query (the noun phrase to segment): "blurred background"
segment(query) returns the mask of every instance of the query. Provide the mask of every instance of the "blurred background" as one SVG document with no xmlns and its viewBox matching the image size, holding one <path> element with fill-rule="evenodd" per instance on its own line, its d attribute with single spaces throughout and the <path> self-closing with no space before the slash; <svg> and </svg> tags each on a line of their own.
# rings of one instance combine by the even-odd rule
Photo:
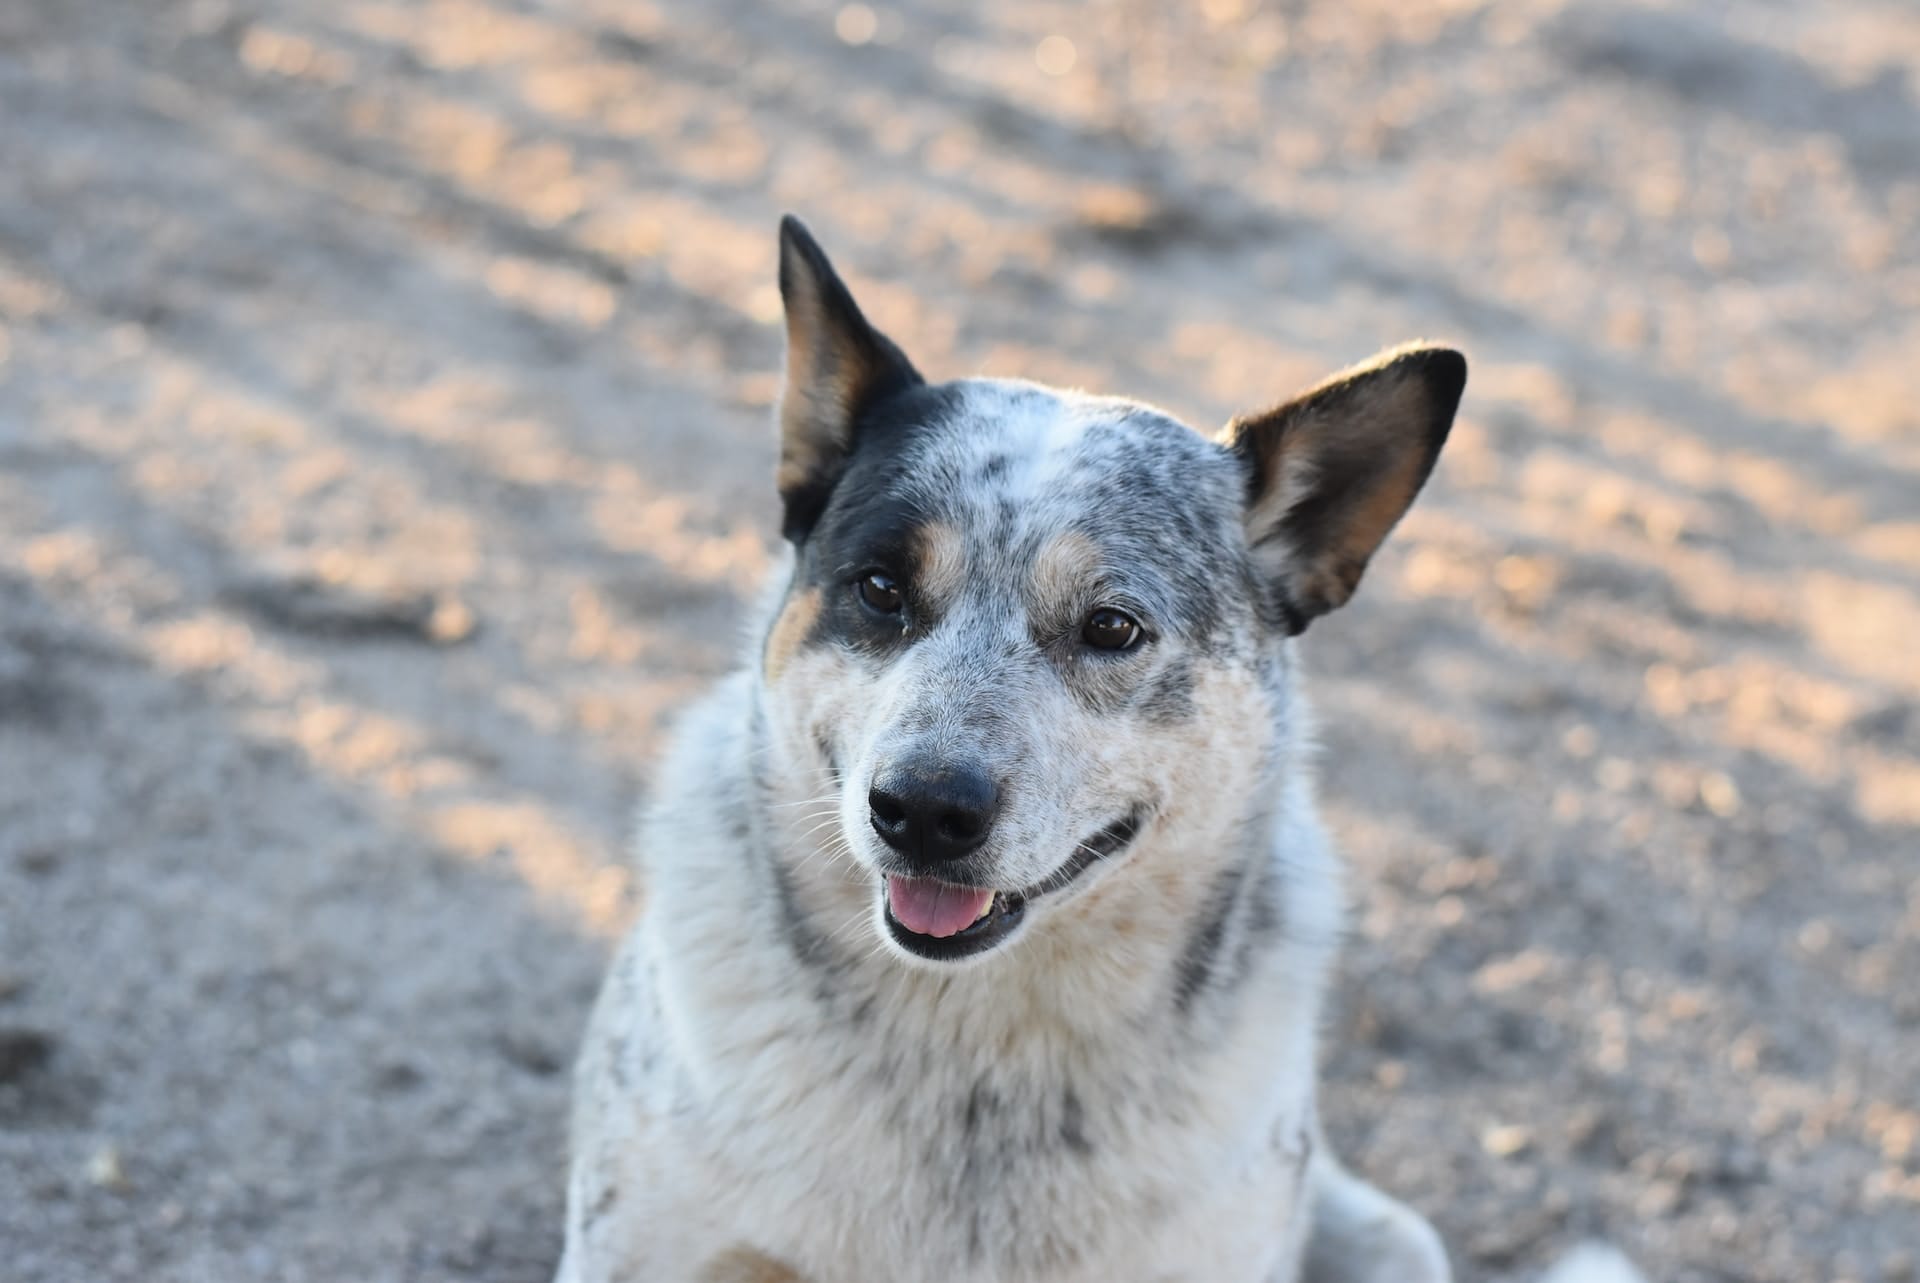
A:
<svg viewBox="0 0 1920 1283">
<path fill-rule="evenodd" d="M 1636 4 L 1586 0 L 748 3 L 744 0 L 7 0 L 0 8 L 0 1273 L 10 1280 L 545 1280 L 558 1251 L 567 1068 L 611 937 L 635 906 L 621 843 L 673 709 L 728 668 L 773 546 L 771 406 L 780 366 L 774 227 L 782 210 L 807 218 L 875 318 L 935 377 L 994 371 L 1136 394 L 1209 427 L 1399 339 L 1455 340 L 1475 362 L 1463 416 L 1434 481 L 1357 600 L 1305 640 L 1323 714 L 1328 810 L 1355 867 L 1355 917 L 1329 1049 L 1331 1130 L 1361 1169 L 1435 1216 L 1466 1279 L 1525 1280 L 1575 1236 L 1613 1237 L 1664 1280 L 1903 1281 L 1920 1274 L 1920 15 L 1907 0 Z"/>
</svg>

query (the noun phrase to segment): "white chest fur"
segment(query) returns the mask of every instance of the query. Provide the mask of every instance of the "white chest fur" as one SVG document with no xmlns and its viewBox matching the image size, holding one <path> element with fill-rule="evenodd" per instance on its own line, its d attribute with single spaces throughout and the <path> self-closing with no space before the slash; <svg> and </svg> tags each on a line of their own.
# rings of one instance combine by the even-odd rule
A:
<svg viewBox="0 0 1920 1283">
<path fill-rule="evenodd" d="M 819 1280 L 1026 1279 L 1049 1283 L 1118 1278 L 1265 1281 L 1296 1250 L 1288 1234 L 1306 1161 L 1312 1102 L 1310 1023 L 1273 1011 L 1266 1035 L 1204 1050 L 1179 1043 L 1177 1030 L 1140 1034 L 1163 1039 L 1119 1050 L 1035 1037 L 1000 1047 L 973 1046 L 960 1028 L 943 1035 L 874 997 L 853 999 L 868 1010 L 843 1023 L 843 998 L 806 998 L 822 1008 L 810 1017 L 793 1004 L 761 1000 L 728 1007 L 710 990 L 716 971 L 690 977 L 659 966 L 636 965 L 636 985 L 662 984 L 658 1007 L 643 988 L 604 1013 L 610 1025 L 651 1009 L 665 1031 L 696 1011 L 702 1039 L 692 1048 L 629 1041 L 617 1074 L 600 1071 L 600 1136 L 618 1133 L 635 1141 L 601 1168 L 619 1198 L 638 1197 L 650 1211 L 635 1221 L 652 1278 L 694 1278 L 717 1248 L 746 1243 Z M 630 1115 L 609 1134 L 608 1114 Z"/>
</svg>

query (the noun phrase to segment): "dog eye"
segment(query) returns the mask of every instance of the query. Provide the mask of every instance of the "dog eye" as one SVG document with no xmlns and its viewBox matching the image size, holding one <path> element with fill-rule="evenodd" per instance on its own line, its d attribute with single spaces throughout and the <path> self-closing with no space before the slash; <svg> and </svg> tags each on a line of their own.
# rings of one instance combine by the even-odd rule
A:
<svg viewBox="0 0 1920 1283">
<path fill-rule="evenodd" d="M 902 590 L 895 580 L 884 573 L 875 571 L 867 574 L 857 582 L 857 591 L 863 604 L 881 614 L 896 614 L 902 609 L 904 602 Z"/>
<path fill-rule="evenodd" d="M 1129 649 L 1137 643 L 1142 632 L 1140 624 L 1125 613 L 1113 608 L 1103 608 L 1093 612 L 1083 624 L 1081 634 L 1083 641 L 1094 648 L 1117 651 Z"/>
</svg>

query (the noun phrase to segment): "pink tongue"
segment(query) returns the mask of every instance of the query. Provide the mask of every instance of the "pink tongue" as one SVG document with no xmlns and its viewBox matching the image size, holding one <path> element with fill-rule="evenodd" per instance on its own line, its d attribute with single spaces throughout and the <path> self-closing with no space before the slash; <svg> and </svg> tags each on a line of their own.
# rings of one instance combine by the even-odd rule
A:
<svg viewBox="0 0 1920 1283">
<path fill-rule="evenodd" d="M 889 876 L 887 885 L 890 907 L 895 918 L 907 929 L 917 934 L 940 938 L 952 936 L 978 919 L 987 911 L 994 895 L 993 890 L 977 890 L 948 884 L 935 879 Z"/>
</svg>

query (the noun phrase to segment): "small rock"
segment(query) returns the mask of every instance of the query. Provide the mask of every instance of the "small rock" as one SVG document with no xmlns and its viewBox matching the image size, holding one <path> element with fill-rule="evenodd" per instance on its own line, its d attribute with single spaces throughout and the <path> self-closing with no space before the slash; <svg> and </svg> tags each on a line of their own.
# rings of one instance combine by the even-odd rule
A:
<svg viewBox="0 0 1920 1283">
<path fill-rule="evenodd" d="M 1603 1109 L 1596 1106 L 1589 1105 L 1577 1108 L 1571 1115 L 1565 1127 L 1565 1134 L 1571 1148 L 1584 1157 L 1592 1158 L 1604 1157 L 1610 1161 L 1618 1159 L 1618 1128 L 1612 1117 Z"/>
<path fill-rule="evenodd" d="M 1740 792 L 1731 777 L 1722 772 L 1709 772 L 1700 779 L 1697 786 L 1701 803 L 1713 814 L 1721 818 L 1730 818 L 1739 811 L 1741 801 Z"/>
<path fill-rule="evenodd" d="M 425 623 L 423 631 L 426 639 L 438 645 L 452 645 L 469 639 L 477 629 L 477 615 L 466 603 L 451 595 L 441 594 L 435 596 L 432 609 Z"/>
<path fill-rule="evenodd" d="M 97 1187 L 121 1192 L 129 1187 L 121 1154 L 117 1148 L 106 1144 L 96 1151 L 87 1162 L 87 1179 Z"/>
<path fill-rule="evenodd" d="M 56 1041 L 52 1036 L 42 1031 L 28 1028 L 0 1028 L 0 1083 L 15 1083 L 48 1063 L 55 1049 Z"/>
<path fill-rule="evenodd" d="M 1683 1209 L 1688 1201 L 1686 1188 L 1683 1182 L 1670 1179 L 1656 1179 L 1643 1188 L 1635 1202 L 1635 1210 L 1642 1217 L 1655 1220 L 1672 1215 Z"/>
<path fill-rule="evenodd" d="M 563 1058 L 544 1042 L 530 1036 L 507 1032 L 498 1036 L 497 1046 L 507 1060 L 527 1072 L 542 1077 L 551 1076 L 560 1072 L 564 1067 Z"/>
<path fill-rule="evenodd" d="M 1766 1174 L 1765 1161 L 1758 1150 L 1743 1141 L 1728 1140 L 1716 1149 L 1710 1166 L 1705 1173 L 1706 1178 L 1722 1188 L 1737 1190 L 1762 1180 Z"/>
<path fill-rule="evenodd" d="M 1483 1150 L 1490 1155 L 1499 1158 L 1515 1158 L 1532 1148 L 1533 1138 L 1530 1128 L 1517 1124 L 1504 1124 L 1489 1128 L 1481 1134 L 1480 1141 Z"/>
<path fill-rule="evenodd" d="M 406 1091 L 418 1086 L 424 1081 L 424 1075 L 418 1067 L 406 1061 L 393 1061 L 379 1066 L 374 1077 L 376 1087 L 384 1091 Z"/>
<path fill-rule="evenodd" d="M 60 863 L 61 851 L 50 843 L 27 847 L 17 855 L 17 863 L 23 872 L 36 876 L 44 876 L 54 871 Z"/>
</svg>

